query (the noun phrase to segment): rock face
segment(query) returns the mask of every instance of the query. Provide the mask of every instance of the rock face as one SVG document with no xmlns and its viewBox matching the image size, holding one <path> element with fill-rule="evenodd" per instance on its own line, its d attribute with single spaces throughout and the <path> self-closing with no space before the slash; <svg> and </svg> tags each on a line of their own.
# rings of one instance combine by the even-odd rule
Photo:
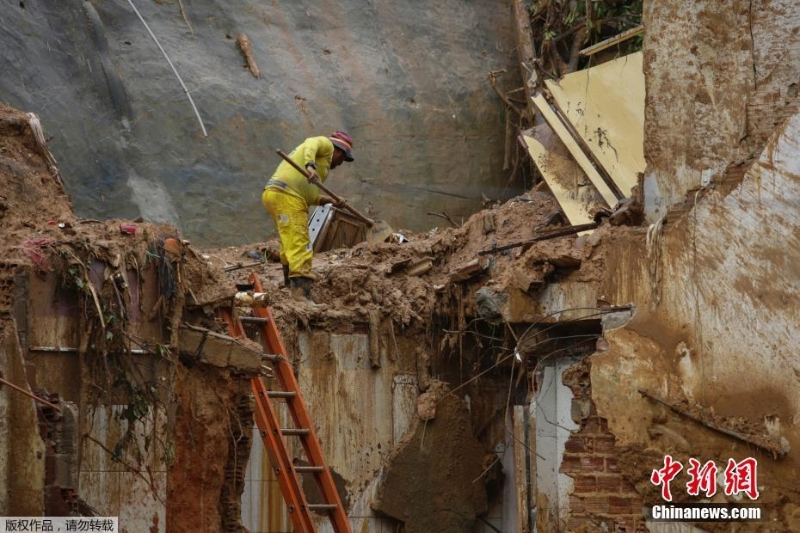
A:
<svg viewBox="0 0 800 533">
<path fill-rule="evenodd" d="M 487 71 L 504 68 L 517 73 L 508 2 L 425 2 L 375 3 L 362 0 L 342 0 L 313 3 L 201 0 L 180 3 L 175 0 L 134 2 L 181 75 L 209 134 L 205 137 L 185 93 L 168 64 L 126 0 L 82 1 L 54 4 L 40 0 L 25 0 L 6 9 L 0 22 L 0 60 L 6 67 L 0 82 L 0 101 L 40 115 L 79 216 L 98 218 L 137 218 L 177 224 L 186 236 L 205 246 L 260 241 L 272 230 L 260 202 L 261 188 L 279 161 L 273 149 L 290 150 L 305 137 L 345 129 L 355 138 L 355 162 L 336 170 L 329 184 L 359 207 L 371 206 L 394 226 L 420 230 L 437 224 L 426 212 L 446 210 L 455 217 L 479 208 L 481 193 L 498 197 L 508 175 L 502 171 L 505 110 L 486 80 Z M 261 78 L 252 75 L 235 39 L 245 33 Z M 499 80 L 507 91 L 522 85 L 515 74 Z M 460 164 L 469 156 L 469 169 Z"/>
</svg>

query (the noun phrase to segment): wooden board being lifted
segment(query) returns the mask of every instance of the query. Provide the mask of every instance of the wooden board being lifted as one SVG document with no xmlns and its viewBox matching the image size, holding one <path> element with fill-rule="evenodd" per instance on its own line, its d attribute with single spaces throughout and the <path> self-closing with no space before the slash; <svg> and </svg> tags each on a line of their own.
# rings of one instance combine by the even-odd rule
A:
<svg viewBox="0 0 800 533">
<path fill-rule="evenodd" d="M 329 204 L 316 207 L 309 219 L 309 235 L 313 251 L 317 253 L 339 248 L 348 248 L 366 240 L 366 224 L 346 211 L 340 210 Z"/>
</svg>

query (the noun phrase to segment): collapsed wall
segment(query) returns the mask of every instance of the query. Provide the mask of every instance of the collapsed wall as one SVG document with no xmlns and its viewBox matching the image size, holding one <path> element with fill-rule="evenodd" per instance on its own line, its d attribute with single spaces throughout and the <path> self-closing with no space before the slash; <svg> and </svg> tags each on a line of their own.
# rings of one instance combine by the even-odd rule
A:
<svg viewBox="0 0 800 533">
<path fill-rule="evenodd" d="M 7 386 L 2 387 L 4 426 L 0 446 L 11 454 L 3 466 L 4 516 L 119 515 L 123 531 L 166 530 L 198 530 L 241 531 L 242 456 L 249 455 L 250 435 L 236 436 L 242 418 L 251 418 L 249 389 L 239 376 L 259 373 L 259 354 L 242 345 L 236 365 L 216 363 L 215 352 L 231 353 L 230 343 L 207 343 L 203 350 L 181 353 L 179 339 L 187 292 L 200 299 L 213 292 L 214 274 L 199 262 L 184 261 L 183 256 L 192 252 L 172 227 L 141 223 L 76 219 L 35 118 L 0 105 L 0 179 L 3 199 L 0 221 L 3 236 L 1 305 L 3 346 L 2 377 L 38 398 L 34 401 Z"/>
<path fill-rule="evenodd" d="M 650 476 L 668 454 L 685 464 L 690 457 L 720 465 L 754 456 L 759 462 L 759 499 L 772 525 L 785 531 L 797 528 L 794 482 L 798 400 L 794 385 L 797 218 L 793 209 L 798 193 L 800 123 L 792 110 L 791 85 L 781 86 L 796 71 L 795 34 L 778 41 L 788 59 L 782 63 L 756 45 L 755 72 L 775 66 L 775 76 L 760 77 L 756 93 L 734 76 L 733 88 L 762 95 L 770 105 L 750 108 L 744 135 L 705 136 L 717 116 L 730 118 L 738 101 L 713 92 L 688 121 L 684 107 L 663 105 L 669 66 L 659 62 L 674 42 L 665 37 L 681 19 L 666 5 L 649 7 L 648 97 L 646 202 L 664 207 L 687 194 L 689 201 L 649 228 L 602 225 L 594 233 L 500 249 L 564 224 L 552 196 L 539 190 L 478 213 L 461 226 L 414 236 L 405 244 L 361 245 L 315 257 L 317 306 L 293 301 L 282 285 L 273 243 L 199 253 L 165 228 L 140 224 L 143 235 L 119 237 L 117 224 L 80 221 L 53 213 L 54 225 L 43 227 L 36 216 L 7 227 L 12 243 L 3 295 L 8 315 L 44 318 L 59 342 L 35 341 L 36 324 L 11 334 L 35 366 L 63 369 L 65 377 L 37 374 L 48 390 L 75 404 L 87 458 L 99 466 L 81 470 L 76 504 L 121 501 L 103 495 L 104 477 L 135 479 L 126 495 L 157 495 L 124 512 L 145 508 L 148 527 L 173 531 L 200 522 L 204 528 L 267 530 L 288 527 L 268 464 L 254 442 L 246 473 L 248 401 L 241 377 L 261 371 L 257 357 L 249 368 L 232 368 L 200 347 L 195 330 L 178 327 L 184 322 L 224 334 L 213 309 L 229 304 L 234 284 L 256 272 L 263 280 L 355 530 L 430 529 L 430 522 L 456 508 L 446 527 L 454 532 L 479 527 L 526 531 L 644 531 L 650 527 L 641 508 L 663 501 Z M 120 416 L 141 420 L 141 390 L 101 391 L 105 360 L 123 367 L 128 377 L 148 370 L 135 385 L 165 382 L 165 398 L 157 397 L 140 427 L 169 429 L 175 437 L 157 435 L 170 467 L 149 473 L 126 445 L 147 438 L 108 430 Z M 98 326 L 100 309 L 137 308 L 149 342 L 126 358 L 107 358 L 118 330 Z M 129 264 L 151 265 L 126 280 L 139 300 L 118 302 L 108 279 L 97 279 L 97 305 L 91 275 L 80 264 L 101 260 L 113 274 L 117 249 Z M 64 246 L 77 256 L 62 267 L 73 280 L 53 313 L 56 278 L 36 276 Z M 32 186 L 19 157 L 5 158 L 10 191 Z M 171 298 L 161 276 L 170 252 L 186 283 Z M 692 53 L 703 66 L 714 62 L 719 35 L 705 36 L 706 42 Z M 769 36 L 791 26 L 795 11 L 775 12 Z M 653 148 L 671 121 L 690 133 Z M 65 355 L 31 348 L 77 346 L 78 364 L 65 363 Z M 728 168 L 712 175 L 711 186 L 695 191 L 705 169 Z M 54 183 L 47 167 L 33 157 L 41 183 Z M 259 253 L 268 259 L 244 269 L 236 265 Z M 688 495 L 675 481 L 676 501 L 705 501 Z M 42 414 L 51 435 L 66 431 Z M 747 502 L 718 492 L 714 502 Z M 79 332 L 66 319 L 85 315 Z M 179 253 L 158 236 L 172 234 Z M 50 456 L 70 455 L 63 443 Z M 29 295 L 31 310 L 16 304 Z M 759 524 L 741 524 L 741 530 L 758 530 Z M 767 124 L 780 123 L 768 139 Z M 449 386 L 445 397 L 429 393 Z M 67 473 L 74 459 L 62 457 Z M 29 240 L 46 235 L 55 242 Z M 715 6 L 703 7 L 711 19 Z"/>
</svg>

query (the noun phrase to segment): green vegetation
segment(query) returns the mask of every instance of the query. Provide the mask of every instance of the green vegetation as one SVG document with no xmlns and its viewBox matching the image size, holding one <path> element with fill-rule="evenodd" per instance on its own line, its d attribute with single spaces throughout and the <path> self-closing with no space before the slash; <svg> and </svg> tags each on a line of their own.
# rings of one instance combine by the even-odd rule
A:
<svg viewBox="0 0 800 533">
<path fill-rule="evenodd" d="M 641 35 L 632 38 L 612 47 L 595 57 L 583 57 L 579 55 L 580 50 L 640 25 L 642 20 L 643 0 L 538 0 L 530 6 L 530 16 L 534 44 L 539 61 L 538 65 L 541 76 L 554 78 L 586 67 L 593 63 L 601 62 L 610 55 L 614 57 L 641 50 L 643 39 Z"/>
</svg>

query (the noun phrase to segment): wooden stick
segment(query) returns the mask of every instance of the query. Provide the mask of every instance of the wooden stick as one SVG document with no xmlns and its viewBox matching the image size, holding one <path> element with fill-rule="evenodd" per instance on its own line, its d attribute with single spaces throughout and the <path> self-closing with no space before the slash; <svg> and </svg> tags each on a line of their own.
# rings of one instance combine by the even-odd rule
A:
<svg viewBox="0 0 800 533">
<path fill-rule="evenodd" d="M 250 263 L 238 263 L 234 265 L 226 267 L 223 269 L 225 272 L 229 272 L 241 269 L 246 268 L 257 266 L 262 264 L 262 262 L 257 261 Z"/>
<path fill-rule="evenodd" d="M 578 53 L 582 56 L 589 56 L 628 39 L 644 33 L 645 29 L 643 25 L 641 25 L 628 30 L 610 38 L 583 49 Z"/>
<path fill-rule="evenodd" d="M 598 223 L 589 223 L 586 224 L 571 226 L 561 229 L 552 231 L 544 235 L 532 238 L 528 240 L 510 244 L 499 247 L 494 247 L 484 250 L 478 252 L 478 255 L 483 255 L 500 252 L 538 242 L 551 239 L 570 235 L 584 231 L 598 228 Z"/>
<path fill-rule="evenodd" d="M 58 406 L 31 393 L 9 381 L 1 377 L 0 378 L 0 382 L 25 395 L 56 410 L 56 411 L 60 412 L 61 408 Z"/>
<path fill-rule="evenodd" d="M 366 223 L 370 227 L 374 226 L 375 222 L 362 214 L 344 201 L 344 200 L 322 184 L 320 181 L 313 183 L 320 189 L 330 196 L 353 214 L 357 218 Z M 310 176 L 306 169 L 301 167 L 284 152 L 277 148 L 276 153 L 284 159 L 288 163 L 308 179 Z"/>
</svg>

